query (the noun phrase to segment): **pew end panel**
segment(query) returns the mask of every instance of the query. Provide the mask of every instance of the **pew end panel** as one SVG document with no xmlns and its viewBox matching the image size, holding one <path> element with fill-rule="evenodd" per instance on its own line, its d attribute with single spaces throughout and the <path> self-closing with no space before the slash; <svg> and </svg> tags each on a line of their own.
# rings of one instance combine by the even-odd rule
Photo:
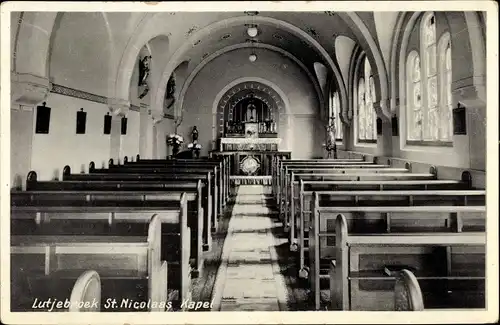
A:
<svg viewBox="0 0 500 325">
<path fill-rule="evenodd" d="M 342 250 L 337 253 L 335 275 L 343 284 L 342 289 L 337 285 L 332 294 L 339 292 L 335 298 L 342 297 L 346 298 L 350 305 L 344 306 L 344 310 L 395 310 L 394 288 L 398 272 L 403 269 L 411 270 L 419 281 L 422 290 L 424 303 L 428 308 L 484 308 L 485 304 L 484 294 L 485 290 L 485 233 L 440 233 L 432 234 L 418 233 L 409 235 L 401 234 L 379 235 L 375 234 L 349 235 L 346 218 L 340 215 L 336 221 L 336 250 Z M 348 267 L 340 268 L 339 262 L 348 262 Z"/>
<path fill-rule="evenodd" d="M 81 312 L 85 311 L 90 312 L 99 312 L 101 307 L 101 281 L 99 275 L 96 271 L 90 270 L 84 272 L 76 281 L 70 296 L 70 303 L 69 312 Z"/>
<path fill-rule="evenodd" d="M 403 269 L 397 276 L 394 288 L 394 301 L 395 311 L 420 311 L 424 310 L 424 304 L 421 289 L 417 279 L 413 273 L 409 270 Z"/>
</svg>

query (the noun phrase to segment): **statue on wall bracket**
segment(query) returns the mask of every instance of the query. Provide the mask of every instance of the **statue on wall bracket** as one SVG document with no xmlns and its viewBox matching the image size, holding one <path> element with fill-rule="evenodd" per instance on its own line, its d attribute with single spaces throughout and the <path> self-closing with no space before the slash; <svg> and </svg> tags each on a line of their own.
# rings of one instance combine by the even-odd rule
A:
<svg viewBox="0 0 500 325">
<path fill-rule="evenodd" d="M 141 99 L 145 97 L 148 94 L 149 90 L 148 80 L 150 73 L 150 61 L 152 57 L 150 56 L 146 56 L 141 60 L 139 62 L 139 78 L 138 87 L 139 93 L 141 90 L 141 88 L 143 88 L 138 98 Z"/>
</svg>

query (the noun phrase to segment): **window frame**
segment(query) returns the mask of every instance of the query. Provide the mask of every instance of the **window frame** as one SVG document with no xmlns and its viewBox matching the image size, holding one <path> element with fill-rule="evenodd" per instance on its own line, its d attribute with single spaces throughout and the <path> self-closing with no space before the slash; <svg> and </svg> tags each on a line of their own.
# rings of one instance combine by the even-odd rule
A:
<svg viewBox="0 0 500 325">
<path fill-rule="evenodd" d="M 377 140 L 376 120 L 377 116 L 373 106 L 375 96 L 372 100 L 372 91 L 374 91 L 374 82 L 372 70 L 367 56 L 365 54 L 358 62 L 358 67 L 356 75 L 357 76 L 355 92 L 356 92 L 355 96 L 356 100 L 355 107 L 355 145 L 376 146 Z M 360 90 L 361 82 L 363 82 L 363 90 L 364 100 L 363 111 L 366 120 L 366 113 L 371 111 L 373 113 L 372 130 L 372 138 L 366 138 L 362 139 L 360 136 Z M 371 108 L 367 108 L 367 99 L 370 95 L 370 99 L 369 103 Z M 364 121 L 365 130 L 368 124 Z M 371 85 L 373 82 L 373 88 Z M 368 80 L 368 83 L 365 81 Z"/>
<path fill-rule="evenodd" d="M 442 131 L 444 103 L 445 85 L 444 81 L 445 57 L 442 48 L 449 33 L 445 32 L 438 39 L 437 30 L 437 18 L 434 12 L 427 12 L 422 15 L 420 22 L 420 46 L 419 50 L 413 50 L 407 55 L 406 62 L 406 114 L 406 136 L 405 143 L 407 146 L 440 147 L 453 147 L 453 134 L 450 140 L 442 140 Z M 413 86 L 413 69 L 409 69 L 410 65 L 408 61 L 416 59 L 414 53 L 417 53 L 420 60 L 420 85 L 422 124 L 421 135 L 419 139 L 412 139 L 409 135 L 413 133 L 412 120 L 414 115 Z M 432 126 L 430 125 L 429 116 L 431 110 L 430 101 L 430 88 L 429 86 L 430 78 L 435 78 L 436 86 L 436 103 L 437 119 L 436 123 L 437 131 L 437 139 L 431 139 L 430 137 Z M 434 16 L 434 39 L 432 44 L 427 42 L 426 26 L 430 18 Z M 429 75 L 428 48 L 434 46 L 435 55 L 434 62 L 436 67 L 434 73 Z M 451 40 L 447 40 L 451 45 Z"/>
</svg>

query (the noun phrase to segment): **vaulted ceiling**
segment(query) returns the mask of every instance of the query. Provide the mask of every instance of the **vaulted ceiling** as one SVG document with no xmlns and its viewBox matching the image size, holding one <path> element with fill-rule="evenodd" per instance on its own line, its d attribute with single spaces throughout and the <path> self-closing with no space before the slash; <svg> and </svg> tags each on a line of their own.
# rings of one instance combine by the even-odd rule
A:
<svg viewBox="0 0 500 325">
<path fill-rule="evenodd" d="M 141 52 L 145 46 L 153 57 L 154 71 L 151 79 L 160 93 L 165 92 L 168 76 L 182 63 L 183 82 L 205 63 L 217 56 L 236 48 L 263 46 L 295 58 L 317 79 L 321 87 L 333 76 L 341 88 L 346 89 L 350 58 L 355 47 L 359 46 L 366 51 L 378 75 L 387 77 L 386 69 L 389 63 L 391 41 L 398 12 L 375 13 L 371 12 L 289 12 L 277 11 L 227 12 L 98 12 L 16 13 L 12 14 L 13 56 L 13 71 L 29 70 L 31 64 L 36 71 L 46 70 L 49 78 L 59 81 L 68 81 L 72 75 L 88 79 L 89 91 L 105 96 L 120 98 L 128 97 L 128 89 L 135 64 Z M 252 39 L 247 33 L 247 27 L 257 25 L 258 35 Z M 46 62 L 43 59 L 43 42 L 48 42 Z M 43 29 L 46 35 L 39 35 L 37 29 Z M 32 45 L 20 44 L 29 41 Z"/>
</svg>

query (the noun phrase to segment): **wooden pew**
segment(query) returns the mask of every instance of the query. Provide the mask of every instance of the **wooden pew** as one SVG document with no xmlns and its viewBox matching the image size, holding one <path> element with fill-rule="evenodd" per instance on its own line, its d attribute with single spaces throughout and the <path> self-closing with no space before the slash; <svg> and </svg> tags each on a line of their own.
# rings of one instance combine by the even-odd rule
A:
<svg viewBox="0 0 500 325">
<path fill-rule="evenodd" d="M 63 179 L 66 180 L 132 180 L 145 179 L 182 180 L 196 180 L 200 179 L 210 187 L 212 194 L 213 201 L 212 205 L 213 219 L 212 217 L 213 226 L 216 230 L 218 220 L 216 217 L 222 215 L 222 206 L 220 198 L 220 191 L 216 174 L 209 170 L 210 166 L 206 169 L 185 169 L 180 167 L 175 169 L 165 168 L 144 167 L 138 168 L 126 168 L 98 169 L 92 168 L 92 161 L 89 167 L 89 174 L 71 174 L 69 166 L 66 166 L 63 170 Z"/>
<path fill-rule="evenodd" d="M 395 277 L 391 269 L 413 269 L 422 289 L 424 304 L 429 308 L 485 308 L 485 252 L 486 232 L 440 233 L 359 234 L 349 234 L 347 219 L 341 214 L 336 218 L 335 254 L 335 263 L 331 263 L 330 274 L 331 309 L 336 310 L 395 310 L 394 301 L 394 289 Z M 319 296 L 316 300 L 317 307 L 319 304 Z"/>
<path fill-rule="evenodd" d="M 194 166 L 204 166 L 211 165 L 220 166 L 222 171 L 221 175 L 223 179 L 221 189 L 222 187 L 223 206 L 226 206 L 228 198 L 230 193 L 229 188 L 230 184 L 229 177 L 230 179 L 229 157 L 223 157 L 222 159 L 203 157 L 195 159 L 180 159 L 176 158 L 172 159 L 140 159 L 135 162 L 124 163 L 124 165 L 145 166 L 179 165 Z"/>
<path fill-rule="evenodd" d="M 306 230 L 310 229 L 309 215 L 314 214 L 317 219 L 314 224 L 319 225 L 319 234 L 334 232 L 334 222 L 338 213 L 343 213 L 350 220 L 350 225 L 360 232 L 364 231 L 385 232 L 389 233 L 395 229 L 399 231 L 429 231 L 445 227 L 449 227 L 458 232 L 467 231 L 485 231 L 486 225 L 485 214 L 486 194 L 484 190 L 435 191 L 407 191 L 403 190 L 397 191 L 351 191 L 303 192 L 301 200 L 306 201 L 310 208 L 300 212 L 300 218 L 298 227 L 299 235 L 299 255 L 300 277 L 307 278 L 309 269 L 306 268 L 305 253 L 309 251 L 310 256 L 316 254 L 306 248 L 306 236 L 312 235 Z M 461 211 L 453 210 L 447 211 L 423 212 L 408 210 L 403 207 L 423 207 L 429 207 L 479 207 L 478 210 L 465 210 Z M 323 241 L 312 249 L 320 249 L 327 244 Z M 436 217 L 431 222 L 427 221 L 432 217 Z M 304 200 L 304 196 L 311 199 Z"/>
<path fill-rule="evenodd" d="M 157 302 L 148 306 L 144 306 L 143 310 L 154 311 L 165 311 L 165 304 L 161 302 L 167 302 L 167 262 L 161 260 L 160 252 L 161 240 L 161 219 L 160 215 L 153 215 L 148 226 L 147 235 L 139 236 L 110 236 L 88 235 L 54 236 L 32 235 L 12 235 L 11 240 L 11 251 L 12 267 L 14 271 L 22 269 L 26 277 L 28 284 L 40 288 L 51 288 L 54 284 L 77 279 L 83 270 L 92 269 L 99 273 L 103 289 L 102 295 L 104 299 L 113 298 L 119 300 L 126 299 Z M 42 294 L 37 297 L 43 297 L 44 290 L 41 290 Z M 137 289 L 140 285 L 143 289 Z"/>
<path fill-rule="evenodd" d="M 174 159 L 168 159 L 164 160 L 142 160 L 135 162 L 128 162 L 123 165 L 117 166 L 110 166 L 110 168 L 121 167 L 132 167 L 139 168 L 137 167 L 148 168 L 185 168 L 189 169 L 194 168 L 200 168 L 214 171 L 220 188 L 219 199 L 222 207 L 226 207 L 228 189 L 226 187 L 228 182 L 227 175 L 227 168 L 225 160 L 201 159 L 186 159 L 182 160 Z"/>
<path fill-rule="evenodd" d="M 217 194 L 218 190 L 211 177 L 210 171 L 205 175 L 183 174 L 127 174 L 123 173 L 101 174 L 71 174 L 70 166 L 66 166 L 63 171 L 63 182 L 70 181 L 79 188 L 87 188 L 89 187 L 73 182 L 78 181 L 91 182 L 100 182 L 106 185 L 99 185 L 100 189 L 110 183 L 111 188 L 118 186 L 119 190 L 137 190 L 140 185 L 146 190 L 153 189 L 173 188 L 186 189 L 192 187 L 193 182 L 203 181 L 203 207 L 204 207 L 207 225 L 211 225 L 206 230 L 205 239 L 211 238 L 211 231 L 215 231 L 218 226 L 217 216 L 219 215 L 219 207 Z M 39 189 L 43 184 L 37 184 Z M 210 246 L 211 241 L 207 242 Z"/>
<path fill-rule="evenodd" d="M 299 162 L 292 160 L 282 160 L 278 165 L 276 173 L 276 188 L 277 200 L 281 194 L 284 183 L 284 178 L 287 172 L 288 168 L 298 167 L 302 167 L 304 168 L 317 166 L 318 167 L 329 167 L 327 166 L 344 168 L 349 167 L 356 167 L 367 168 L 364 166 L 369 166 L 382 167 L 386 165 L 377 165 L 371 162 L 356 160 L 358 161 L 344 160 L 324 160 L 309 162 Z"/>
<path fill-rule="evenodd" d="M 12 193 L 11 198 L 12 211 L 14 223 L 13 230 L 20 231 L 34 231 L 52 234 L 61 232 L 65 234 L 71 233 L 75 227 L 87 226 L 88 220 L 99 220 L 103 228 L 91 227 L 96 231 L 109 232 L 114 233 L 115 229 L 108 227 L 114 223 L 126 223 L 131 220 L 137 222 L 136 218 L 146 223 L 142 213 L 145 209 L 149 213 L 158 213 L 162 215 L 168 213 L 177 215 L 179 210 L 185 209 L 179 200 L 186 199 L 187 226 L 190 230 L 190 254 L 192 270 L 191 274 L 196 278 L 203 268 L 203 241 L 202 237 L 203 225 L 203 211 L 201 207 L 201 201 L 196 193 L 178 192 L 135 192 L 121 193 L 101 191 L 73 192 L 46 191 L 42 192 L 28 192 Z M 166 235 L 166 239 L 171 237 L 171 233 L 180 233 L 183 228 L 182 224 L 172 225 L 172 221 L 167 218 L 168 224 L 162 224 L 162 233 Z M 167 241 L 162 241 L 162 257 L 167 260 L 169 250 Z M 49 226 L 40 227 L 40 222 L 36 219 L 42 219 L 46 222 L 52 221 Z M 82 208 L 82 213 L 73 213 L 72 210 Z M 54 220 L 61 220 L 62 224 L 54 223 Z M 62 227 L 52 230 L 53 225 Z M 113 211 L 107 211 L 108 207 L 112 207 Z M 128 225 L 127 231 L 133 229 Z M 75 220 L 82 221 L 83 225 Z M 27 225 L 23 222 L 28 221 Z M 90 214 L 81 214 L 86 212 Z"/>
<path fill-rule="evenodd" d="M 298 198 L 296 195 L 300 189 L 300 180 L 318 180 L 322 181 L 327 180 L 337 180 L 339 174 L 352 175 L 364 175 L 368 173 L 372 174 L 397 174 L 399 175 L 412 172 L 411 170 L 406 168 L 391 168 L 387 166 L 380 168 L 371 168 L 367 169 L 355 168 L 309 168 L 305 169 L 297 168 L 291 168 L 289 171 L 290 178 L 285 178 L 285 191 L 284 218 L 290 226 L 294 225 L 293 221 L 290 223 L 290 218 L 298 203 Z M 419 176 L 411 176 L 414 177 L 420 177 L 420 174 L 411 174 Z M 433 177 L 430 175 L 425 175 L 428 177 Z M 402 178 L 401 175 L 398 179 Z"/>
<path fill-rule="evenodd" d="M 436 175 L 432 173 L 379 173 L 359 172 L 361 173 L 341 174 L 322 174 L 320 177 L 327 180 L 335 180 L 339 181 L 344 180 L 361 181 L 366 180 L 379 181 L 402 180 L 429 180 L 436 179 Z M 290 208 L 286 204 L 284 210 L 284 218 L 287 231 L 289 226 L 290 232 L 290 241 L 292 245 L 296 242 L 296 235 L 295 231 L 296 227 L 294 218 L 291 217 L 291 213 L 295 208 L 294 201 L 295 193 L 298 192 L 299 183 L 298 181 L 294 181 L 290 184 L 285 201 L 290 202 Z M 309 180 L 319 176 L 314 174 L 299 174 L 300 178 Z"/>
<path fill-rule="evenodd" d="M 193 231 L 193 235 L 196 240 L 200 235 L 202 239 L 202 249 L 206 251 L 210 251 L 212 246 L 212 234 L 210 225 L 212 222 L 212 206 L 211 193 L 209 188 L 203 184 L 201 180 L 195 181 L 181 181 L 183 182 L 155 180 L 145 181 L 37 181 L 37 173 L 33 171 L 28 174 L 27 179 L 26 188 L 28 193 L 41 192 L 70 192 L 66 195 L 76 195 L 71 192 L 79 192 L 90 200 L 90 198 L 98 199 L 103 196 L 105 200 L 133 200 L 143 202 L 147 201 L 170 200 L 179 200 L 182 193 L 187 193 L 189 221 L 189 225 Z M 21 192 L 16 192 L 20 200 L 22 195 L 28 195 Z M 106 191 L 115 191 L 110 193 L 111 197 L 107 195 Z M 120 192 L 120 196 L 117 196 L 116 192 Z M 56 200 L 62 197 L 55 196 Z M 198 247 L 197 243 L 194 247 Z M 99 191 L 104 192 L 99 194 Z"/>
<path fill-rule="evenodd" d="M 373 169 L 390 168 L 390 165 L 383 165 L 375 164 L 368 162 L 361 162 L 361 164 L 334 163 L 328 164 L 301 164 L 297 165 L 293 164 L 289 164 L 285 165 L 283 169 L 280 173 L 278 177 L 278 201 L 280 205 L 280 212 L 282 212 L 283 206 L 286 201 L 290 184 L 290 173 L 293 172 L 297 173 L 300 171 L 303 173 L 307 173 L 308 170 L 313 171 L 317 173 L 328 173 L 328 171 L 334 171 L 340 169 L 363 169 L 361 170 L 369 169 L 369 170 Z"/>
<path fill-rule="evenodd" d="M 321 195 L 325 195 L 332 191 L 391 191 L 425 191 L 430 190 L 445 194 L 444 190 L 457 191 L 472 190 L 472 178 L 470 172 L 464 170 L 460 181 L 452 180 L 420 180 L 398 181 L 305 181 L 302 179 L 298 180 L 299 186 L 299 196 L 297 199 L 293 193 L 294 201 L 298 199 L 298 208 L 296 214 L 297 218 L 295 220 L 299 219 L 299 223 L 295 223 L 299 232 L 300 230 L 300 224 L 305 224 L 304 228 L 306 232 L 309 226 L 310 205 L 313 200 L 313 192 L 317 192 Z M 469 192 L 473 197 L 480 198 L 480 202 L 484 202 L 484 191 L 479 191 Z M 466 201 L 470 197 L 466 195 L 462 198 L 465 200 L 464 205 L 472 204 Z M 415 205 L 411 197 L 408 197 L 408 205 Z M 355 202 L 360 199 L 355 196 L 351 196 Z M 292 252 L 296 247 L 292 242 Z M 459 192 L 463 195 L 466 192 Z M 295 211 L 295 205 L 292 210 Z"/>
<path fill-rule="evenodd" d="M 326 161 L 328 163 L 346 161 L 344 160 L 321 159 L 303 160 L 280 159 L 276 156 L 274 165 L 272 177 L 273 181 L 273 193 L 277 198 L 279 186 L 281 185 L 279 181 L 285 165 L 294 163 L 301 164 L 305 164 L 309 163 L 313 164 L 317 162 L 321 164 Z M 354 161 L 352 162 L 357 162 L 362 160 Z"/>
<path fill-rule="evenodd" d="M 187 205 L 190 194 L 185 193 L 169 202 L 164 200 L 145 202 L 147 204 L 136 204 L 138 201 L 124 200 L 123 196 L 114 200 L 108 195 L 98 195 L 94 193 L 75 193 L 71 195 L 64 193 L 49 195 L 42 193 L 30 201 L 16 194 L 12 196 L 18 205 L 13 204 L 11 208 L 11 233 L 18 235 L 29 235 L 34 234 L 46 236 L 65 236 L 79 234 L 105 236 L 133 236 L 146 234 L 150 215 L 159 215 L 161 219 L 161 247 L 159 247 L 162 260 L 169 262 L 169 278 L 173 280 L 170 289 L 183 290 L 179 296 L 185 297 L 189 291 L 190 281 L 192 276 L 196 277 L 202 269 L 203 261 L 200 237 L 191 233 L 197 231 L 189 228 Z"/>
<path fill-rule="evenodd" d="M 51 291 L 49 295 L 35 290 L 40 288 L 26 286 L 25 272 L 19 269 L 18 272 L 11 273 L 11 312 L 18 312 L 28 311 L 35 312 L 57 311 L 70 312 L 99 312 L 101 304 L 101 281 L 97 272 L 92 270 L 85 271 L 78 277 L 76 281 L 57 281 L 50 286 L 45 285 L 44 291 Z M 53 304 L 45 303 L 49 298 L 54 299 L 60 298 Z"/>
<path fill-rule="evenodd" d="M 309 261 L 311 273 L 309 275 L 311 290 L 314 294 L 316 303 L 319 303 L 319 289 L 320 279 L 326 277 L 321 275 L 322 261 L 335 258 L 335 242 L 336 230 L 332 230 L 335 218 L 340 214 L 345 215 L 349 222 L 349 229 L 357 233 L 386 235 L 390 233 L 401 232 L 408 234 L 422 232 L 430 233 L 439 231 L 444 232 L 458 232 L 462 230 L 460 226 L 462 222 L 474 226 L 477 222 L 485 224 L 485 206 L 413 206 L 409 207 L 381 206 L 374 207 L 343 207 L 314 209 L 315 214 L 312 225 L 309 231 Z M 321 216 L 322 210 L 327 212 Z"/>
</svg>

